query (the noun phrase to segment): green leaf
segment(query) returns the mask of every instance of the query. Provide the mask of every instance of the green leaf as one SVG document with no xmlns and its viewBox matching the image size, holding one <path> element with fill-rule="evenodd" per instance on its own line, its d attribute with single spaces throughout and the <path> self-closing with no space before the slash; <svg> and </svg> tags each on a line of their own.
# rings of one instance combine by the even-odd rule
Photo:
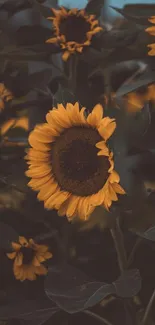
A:
<svg viewBox="0 0 155 325">
<path fill-rule="evenodd" d="M 110 284 L 103 282 L 99 282 L 95 281 L 76 268 L 69 265 L 64 265 L 60 267 L 54 267 L 50 268 L 47 276 L 45 280 L 45 291 L 49 299 L 53 301 L 61 308 L 67 312 L 71 314 L 92 307 L 111 294 L 114 295 L 125 298 L 134 296 L 138 293 L 141 287 L 141 280 L 140 275 L 138 270 L 130 270 L 126 271 L 114 282 Z"/>
<path fill-rule="evenodd" d="M 145 17 L 147 18 L 155 15 L 155 5 L 150 3 L 150 4 L 145 3 L 141 4 L 143 3 L 137 3 L 133 4 L 128 4 L 124 6 L 123 10 L 124 12 L 134 16 L 141 17 Z"/>
<path fill-rule="evenodd" d="M 142 25 L 149 25 L 148 18 L 154 14 L 152 12 L 153 8 L 155 13 L 155 6 L 153 5 L 146 5 L 137 4 L 133 5 L 125 5 L 123 9 L 112 6 L 109 6 L 117 12 L 125 17 L 125 18 L 134 22 L 137 24 Z M 149 10 L 146 9 L 150 8 L 149 9 Z"/>
<path fill-rule="evenodd" d="M 97 16 L 98 18 L 101 14 L 101 11 L 104 5 L 105 1 L 106 0 L 89 0 L 89 1 L 86 7 L 85 6 L 85 11 L 89 14 L 93 14 Z"/>
<path fill-rule="evenodd" d="M 115 94 L 116 98 L 121 97 L 131 92 L 135 91 L 140 88 L 144 86 L 146 86 L 154 82 L 155 80 L 155 73 L 149 73 L 141 75 L 140 79 L 136 81 L 134 81 L 129 84 L 125 84 L 120 87 Z"/>
<path fill-rule="evenodd" d="M 18 240 L 18 233 L 10 226 L 2 222 L 0 222 L 0 247 L 4 249 L 12 251 L 11 250 L 11 242 L 14 241 Z"/>
</svg>

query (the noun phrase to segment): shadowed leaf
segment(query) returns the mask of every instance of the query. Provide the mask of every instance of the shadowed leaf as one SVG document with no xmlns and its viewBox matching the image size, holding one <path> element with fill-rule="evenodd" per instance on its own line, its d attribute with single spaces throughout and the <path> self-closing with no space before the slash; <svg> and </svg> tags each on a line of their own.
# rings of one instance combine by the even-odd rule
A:
<svg viewBox="0 0 155 325">
<path fill-rule="evenodd" d="M 103 8 L 104 4 L 105 1 L 103 0 L 90 0 L 85 8 L 85 11 L 89 14 L 95 14 L 97 17 L 101 15 L 101 9 Z"/>
<path fill-rule="evenodd" d="M 102 282 L 97 282 L 91 279 L 86 275 L 77 269 L 68 265 L 66 265 L 59 268 L 51 268 L 45 280 L 45 291 L 48 297 L 52 300 L 61 308 L 70 313 L 78 312 L 82 310 L 87 309 L 95 305 L 109 295 L 116 294 L 121 297 L 130 297 L 136 294 L 140 290 L 140 286 L 141 282 L 140 277 L 138 270 L 130 270 L 125 272 L 121 275 L 117 281 L 110 284 Z"/>
<path fill-rule="evenodd" d="M 12 241 L 16 241 L 18 239 L 18 235 L 16 231 L 10 226 L 2 222 L 0 222 L 0 247 L 7 250 L 10 250 L 10 244 Z"/>
</svg>

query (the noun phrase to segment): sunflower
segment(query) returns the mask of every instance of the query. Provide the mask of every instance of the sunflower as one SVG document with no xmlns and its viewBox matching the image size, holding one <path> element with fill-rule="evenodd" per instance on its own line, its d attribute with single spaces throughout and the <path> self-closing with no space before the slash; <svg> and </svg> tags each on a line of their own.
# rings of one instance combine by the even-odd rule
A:
<svg viewBox="0 0 155 325">
<path fill-rule="evenodd" d="M 58 43 L 64 51 L 62 58 L 65 62 L 69 57 L 70 55 L 76 52 L 82 53 L 84 47 L 91 45 L 91 40 L 94 35 L 103 29 L 99 26 L 99 21 L 95 19 L 95 15 L 87 15 L 84 10 L 79 10 L 75 8 L 68 11 L 63 7 L 61 7 L 60 10 L 51 9 L 55 16 L 47 18 L 53 21 L 54 32 L 54 36 L 46 41 L 48 43 Z"/>
<path fill-rule="evenodd" d="M 85 110 L 84 106 L 80 111 L 78 103 L 72 104 L 68 103 L 65 109 L 62 104 L 58 104 L 58 107 L 50 111 L 46 116 L 47 123 L 36 126 L 29 136 L 29 142 L 32 147 L 28 151 L 26 158 L 28 160 L 29 168 L 26 172 L 27 176 L 32 178 L 28 185 L 34 190 L 39 191 L 38 195 L 38 199 L 44 201 L 44 205 L 46 209 L 57 209 L 60 216 L 66 215 L 70 220 L 77 216 L 85 221 L 97 206 L 102 205 L 108 210 L 113 201 L 118 201 L 117 193 L 122 194 L 126 193 L 119 184 L 120 178 L 114 169 L 113 154 L 106 145 L 106 140 L 108 140 L 114 131 L 116 126 L 115 120 L 108 117 L 103 118 L 103 107 L 98 103 L 87 117 L 84 114 Z"/>
<path fill-rule="evenodd" d="M 13 99 L 13 93 L 12 95 L 11 91 L 8 90 L 3 83 L 0 83 L 0 110 L 1 112 L 4 108 L 5 104 L 5 102 L 11 101 L 9 100 Z"/>
<path fill-rule="evenodd" d="M 141 110 L 144 106 L 147 101 L 153 101 L 151 102 L 155 103 L 155 84 L 151 84 L 142 92 L 132 92 L 125 96 L 125 99 L 127 99 L 127 111 L 131 113 L 137 112 Z"/>
<path fill-rule="evenodd" d="M 52 257 L 52 254 L 48 251 L 48 247 L 44 245 L 39 245 L 35 243 L 32 238 L 28 240 L 24 237 L 19 235 L 19 241 L 17 244 L 16 242 L 12 242 L 12 247 L 14 251 L 10 253 L 7 254 L 8 258 L 10 259 L 14 259 L 13 267 L 13 271 L 16 279 L 22 281 L 27 280 L 25 279 L 31 280 L 31 281 L 36 279 L 36 275 L 46 275 L 47 271 L 46 267 L 41 264 L 43 262 Z"/>
<path fill-rule="evenodd" d="M 151 22 L 153 25 L 154 23 L 154 26 L 149 27 L 146 29 L 146 33 L 147 31 L 150 35 L 155 36 L 155 20 L 155 16 L 152 16 L 152 17 L 148 19 L 150 23 Z M 147 46 L 151 49 L 148 53 L 149 56 L 155 56 L 155 43 L 151 44 L 150 44 Z"/>
</svg>

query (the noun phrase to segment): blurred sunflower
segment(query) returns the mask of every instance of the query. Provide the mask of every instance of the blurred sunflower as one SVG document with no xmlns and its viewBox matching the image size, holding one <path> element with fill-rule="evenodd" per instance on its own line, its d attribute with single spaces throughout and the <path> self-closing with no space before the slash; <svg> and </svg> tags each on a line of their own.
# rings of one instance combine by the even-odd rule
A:
<svg viewBox="0 0 155 325">
<path fill-rule="evenodd" d="M 68 11 L 62 6 L 59 11 L 52 8 L 53 14 L 54 12 L 55 17 L 49 17 L 53 22 L 54 32 L 54 36 L 46 41 L 48 43 L 59 43 L 64 52 L 62 57 L 65 62 L 68 59 L 70 55 L 76 52 L 82 53 L 84 47 L 91 45 L 91 40 L 94 35 L 103 29 L 99 26 L 99 21 L 95 19 L 95 15 L 87 15 L 84 10 L 79 10 L 75 8 Z"/>
<path fill-rule="evenodd" d="M 149 20 L 149 23 L 150 21 L 153 25 L 154 23 L 154 26 L 149 27 L 146 29 L 146 33 L 147 31 L 150 35 L 155 36 L 155 16 L 153 16 L 147 20 Z M 151 49 L 150 50 L 148 53 L 149 56 L 155 56 L 155 43 L 151 44 L 150 44 L 147 46 Z"/>
<path fill-rule="evenodd" d="M 36 275 L 47 275 L 47 268 L 40 263 L 44 262 L 52 257 L 52 254 L 48 251 L 48 247 L 44 245 L 39 245 L 35 243 L 32 239 L 27 240 L 25 237 L 19 236 L 19 241 L 18 243 L 14 242 L 12 242 L 12 247 L 14 251 L 10 253 L 7 254 L 8 258 L 10 259 L 14 259 L 13 270 L 16 279 L 22 281 L 27 280 L 25 279 L 31 280 L 31 281 L 36 279 Z"/>
<path fill-rule="evenodd" d="M 13 95 L 11 91 L 7 89 L 3 83 L 0 83 L 0 112 L 4 109 L 5 105 L 5 102 L 7 102 L 11 100 L 12 98 L 13 100 Z"/>
<path fill-rule="evenodd" d="M 119 184 L 120 178 L 114 169 L 113 155 L 106 146 L 106 142 L 113 133 L 116 127 L 115 120 L 108 117 L 103 118 L 103 107 L 99 104 L 96 105 L 91 113 L 85 118 L 85 110 L 84 106 L 80 111 L 78 103 L 72 104 L 68 103 L 65 109 L 62 104 L 58 104 L 58 108 L 50 111 L 46 116 L 47 123 L 36 126 L 29 136 L 29 142 L 32 147 L 28 152 L 26 159 L 28 160 L 29 168 L 25 175 L 33 179 L 27 184 L 34 190 L 39 191 L 38 199 L 44 201 L 45 208 L 50 209 L 56 208 L 60 216 L 66 215 L 70 219 L 79 216 L 80 219 L 86 220 L 93 211 L 96 206 L 102 205 L 108 210 L 113 201 L 118 201 L 117 193 L 122 194 L 126 193 Z"/>
<path fill-rule="evenodd" d="M 151 84 L 153 85 L 150 85 L 143 91 L 132 92 L 126 95 L 125 98 L 127 101 L 127 111 L 131 113 L 137 112 L 142 110 L 141 109 L 145 106 L 143 105 L 148 101 L 153 101 L 151 102 L 155 103 L 155 84 Z"/>
</svg>

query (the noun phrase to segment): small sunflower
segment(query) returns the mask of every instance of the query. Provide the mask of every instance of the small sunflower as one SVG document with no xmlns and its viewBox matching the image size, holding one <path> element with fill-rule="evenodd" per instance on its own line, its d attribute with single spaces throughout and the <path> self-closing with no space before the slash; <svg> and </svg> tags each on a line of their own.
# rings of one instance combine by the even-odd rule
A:
<svg viewBox="0 0 155 325">
<path fill-rule="evenodd" d="M 148 19 L 150 23 L 151 22 L 153 24 L 154 24 L 153 26 L 147 28 L 146 31 L 146 33 L 147 31 L 150 35 L 155 36 L 155 22 L 155 16 L 152 16 L 152 17 Z M 155 43 L 151 44 L 150 44 L 147 46 L 151 49 L 148 53 L 149 56 L 155 56 Z"/>
<path fill-rule="evenodd" d="M 36 279 L 36 275 L 46 275 L 47 271 L 46 267 L 41 264 L 43 262 L 52 257 L 52 254 L 48 251 L 48 247 L 44 245 L 39 245 L 35 243 L 32 239 L 27 240 L 25 237 L 19 236 L 19 241 L 17 244 L 16 242 L 12 242 L 12 247 L 14 251 L 10 253 L 7 254 L 8 258 L 10 259 L 14 259 L 13 270 L 16 279 L 22 281 L 27 280 L 25 279 L 31 280 L 31 281 Z"/>
<path fill-rule="evenodd" d="M 84 10 L 79 10 L 75 8 L 68 11 L 63 7 L 61 7 L 60 10 L 51 9 L 56 17 L 48 17 L 53 21 L 54 33 L 54 37 L 47 40 L 46 43 L 58 43 L 64 51 L 62 58 L 65 62 L 69 57 L 70 55 L 76 52 L 82 53 L 84 47 L 91 45 L 91 40 L 94 35 L 103 29 L 99 26 L 99 21 L 95 19 L 95 15 L 87 15 Z"/>
<path fill-rule="evenodd" d="M 97 104 L 89 115 L 85 117 L 85 108 L 79 109 L 79 103 L 72 104 L 68 103 L 65 109 L 62 104 L 58 104 L 58 108 L 50 111 L 46 116 L 47 123 L 36 126 L 29 136 L 29 142 L 32 147 L 28 151 L 26 158 L 28 160 L 29 168 L 25 175 L 33 179 L 27 184 L 34 190 L 39 191 L 38 195 L 38 199 L 44 201 L 44 205 L 46 209 L 57 209 L 60 216 L 66 215 L 70 220 L 77 216 L 86 221 L 97 205 L 102 205 L 108 210 L 113 201 L 118 201 L 117 193 L 122 194 L 126 193 L 119 184 L 120 178 L 114 169 L 113 154 L 106 145 L 106 140 L 108 140 L 114 131 L 116 126 L 115 120 L 108 117 L 103 118 L 103 109 L 101 105 Z"/>
<path fill-rule="evenodd" d="M 11 91 L 8 90 L 3 83 L 0 83 L 0 112 L 4 109 L 5 103 L 6 102 L 11 101 L 9 100 L 13 99 L 13 93 L 12 95 Z"/>
<path fill-rule="evenodd" d="M 127 111 L 131 113 L 137 112 L 141 111 L 141 110 L 144 106 L 147 101 L 153 101 L 151 102 L 155 103 L 155 84 L 151 84 L 153 85 L 149 85 L 143 92 L 132 92 L 125 96 L 125 99 L 127 99 Z"/>
</svg>

